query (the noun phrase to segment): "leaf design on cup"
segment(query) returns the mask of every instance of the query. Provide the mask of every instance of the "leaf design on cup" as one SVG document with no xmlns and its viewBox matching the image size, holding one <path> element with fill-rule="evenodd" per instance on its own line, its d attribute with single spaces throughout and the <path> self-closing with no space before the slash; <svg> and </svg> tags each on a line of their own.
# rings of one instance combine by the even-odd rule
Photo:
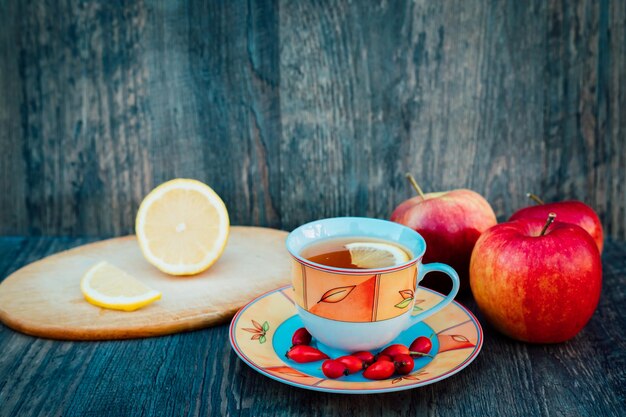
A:
<svg viewBox="0 0 626 417">
<path fill-rule="evenodd" d="M 402 290 L 398 291 L 401 296 L 402 296 L 403 300 L 395 305 L 393 306 L 400 309 L 403 309 L 410 305 L 410 304 L 413 300 L 414 294 L 413 290 L 409 289 L 404 289 L 406 290 Z"/>
<path fill-rule="evenodd" d="M 412 299 L 412 298 L 410 299 L 404 299 L 404 300 L 400 302 L 393 306 L 400 309 L 404 309 L 405 308 L 411 303 Z"/>
<path fill-rule="evenodd" d="M 338 287 L 334 288 L 327 291 L 323 294 L 318 303 L 322 302 L 329 303 L 337 303 L 341 301 L 347 297 L 354 289 L 357 285 L 350 285 L 352 286 Z"/>
<path fill-rule="evenodd" d="M 403 299 L 413 298 L 414 294 L 413 290 L 409 289 L 407 289 L 399 291 L 400 295 L 404 298 Z"/>
</svg>

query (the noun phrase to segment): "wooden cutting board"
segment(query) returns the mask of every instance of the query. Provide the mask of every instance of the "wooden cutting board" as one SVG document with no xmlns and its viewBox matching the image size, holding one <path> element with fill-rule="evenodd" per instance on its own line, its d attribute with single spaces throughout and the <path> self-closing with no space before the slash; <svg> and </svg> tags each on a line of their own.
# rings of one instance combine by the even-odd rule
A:
<svg viewBox="0 0 626 417">
<path fill-rule="evenodd" d="M 290 259 L 284 243 L 287 232 L 272 229 L 253 227 L 232 227 L 224 254 L 210 269 L 201 274 L 187 277 L 174 277 L 161 272 L 144 260 L 134 236 L 115 238 L 82 246 L 50 256 L 20 269 L 5 279 L 0 285 L 0 320 L 13 329 L 32 335 L 55 339 L 88 340 L 119 339 L 156 336 L 206 327 L 226 321 L 245 303 L 261 294 L 290 282 Z M 162 292 L 162 299 L 134 312 L 125 312 L 99 308 L 86 302 L 80 290 L 80 279 L 88 268 L 102 259 L 128 272 L 151 287 Z"/>
</svg>

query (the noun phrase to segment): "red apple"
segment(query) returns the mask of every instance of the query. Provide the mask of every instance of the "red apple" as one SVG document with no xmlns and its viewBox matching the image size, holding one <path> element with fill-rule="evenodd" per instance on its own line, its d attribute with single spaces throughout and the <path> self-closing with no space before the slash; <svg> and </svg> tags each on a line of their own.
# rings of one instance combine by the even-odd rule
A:
<svg viewBox="0 0 626 417">
<path fill-rule="evenodd" d="M 597 306 L 600 296 L 602 276 L 601 260 L 595 242 L 588 233 L 578 226 L 570 223 L 556 222 L 551 225 L 542 220 L 530 219 L 521 219 L 492 227 L 479 238 L 472 254 L 470 266 L 470 282 L 473 295 L 483 315 L 501 332 L 515 339 L 536 343 L 558 343 L 574 337 L 588 322 Z"/>
<path fill-rule="evenodd" d="M 599 251 L 601 254 L 603 247 L 603 229 L 599 217 L 592 208 L 582 202 L 573 200 L 551 203 L 545 203 L 535 196 L 529 193 L 529 197 L 540 203 L 539 205 L 527 207 L 519 210 L 512 215 L 509 220 L 515 220 L 523 218 L 531 218 L 545 220 L 550 212 L 556 213 L 559 222 L 565 222 L 575 224 L 581 227 L 589 233 L 595 241 Z"/>
<path fill-rule="evenodd" d="M 428 246 L 423 263 L 438 262 L 445 263 L 453 267 L 459 275 L 461 282 L 461 289 L 469 289 L 469 262 L 473 247 L 481 233 L 497 223 L 495 213 L 489 204 L 479 193 L 466 189 L 460 189 L 444 192 L 422 193 L 416 183 L 414 184 L 420 195 L 405 201 L 398 206 L 391 215 L 391 220 L 402 224 L 415 230 L 423 236 Z M 443 292 L 450 287 L 448 279 L 442 274 L 428 274 L 422 284 Z M 409 179 L 414 182 L 413 178 L 408 174 Z"/>
</svg>

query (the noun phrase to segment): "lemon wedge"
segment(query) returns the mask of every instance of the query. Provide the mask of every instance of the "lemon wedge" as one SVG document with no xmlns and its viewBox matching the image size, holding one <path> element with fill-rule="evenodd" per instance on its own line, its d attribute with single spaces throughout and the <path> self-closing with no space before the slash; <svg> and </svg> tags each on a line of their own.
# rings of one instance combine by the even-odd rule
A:
<svg viewBox="0 0 626 417">
<path fill-rule="evenodd" d="M 371 242 L 355 242 L 345 245 L 346 249 L 350 252 L 352 264 L 360 268 L 370 269 L 387 267 L 402 264 L 410 259 L 407 253 L 399 247 L 390 244 Z"/>
<path fill-rule="evenodd" d="M 102 261 L 90 268 L 81 279 L 81 291 L 88 302 L 97 306 L 111 309 L 127 311 L 134 311 L 156 300 L 161 298 L 161 293 L 148 287 L 124 271 L 106 262 Z"/>
<path fill-rule="evenodd" d="M 166 182 L 157 187 L 148 194 L 140 205 L 136 220 L 136 234 L 141 249 L 146 260 L 165 273 L 176 275 L 190 275 L 202 272 L 211 266 L 221 255 L 226 245 L 229 232 L 229 216 L 225 205 L 221 199 L 210 187 L 199 181 L 188 179 L 177 179 Z"/>
</svg>

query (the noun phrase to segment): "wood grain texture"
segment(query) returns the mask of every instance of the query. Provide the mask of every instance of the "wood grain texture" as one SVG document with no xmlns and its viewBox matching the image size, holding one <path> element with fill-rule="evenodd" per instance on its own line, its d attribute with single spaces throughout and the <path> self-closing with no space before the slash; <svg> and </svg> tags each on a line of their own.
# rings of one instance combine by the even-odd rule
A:
<svg viewBox="0 0 626 417">
<path fill-rule="evenodd" d="M 486 196 L 501 220 L 528 203 L 524 195 L 528 190 L 543 195 L 546 200 L 581 199 L 599 211 L 607 235 L 626 239 L 626 8 L 620 0 L 499 2 L 406 0 L 391 2 L 236 1 L 228 2 L 165 1 L 91 2 L 68 0 L 60 2 L 1 2 L 0 7 L 0 185 L 0 234 L 117 236 L 132 233 L 134 213 L 143 196 L 154 186 L 173 177 L 194 177 L 211 185 L 225 199 L 234 224 L 249 224 L 289 229 L 314 218 L 342 215 L 388 217 L 394 206 L 411 194 L 402 173 L 412 171 L 427 191 L 468 187 Z"/>
<path fill-rule="evenodd" d="M 604 287 L 598 310 L 580 335 L 567 343 L 555 345 L 534 345 L 515 342 L 498 334 L 478 315 L 486 332 L 482 353 L 466 370 L 444 381 L 415 390 L 379 395 L 348 396 L 305 391 L 266 378 L 248 367 L 238 358 L 229 345 L 226 325 L 208 329 L 156 338 L 102 342 L 65 342 L 35 338 L 18 333 L 0 325 L 0 416 L 129 416 L 133 415 L 204 416 L 218 415 L 267 416 L 307 415 L 316 416 L 494 416 L 620 416 L 625 408 L 626 364 L 626 342 L 621 335 L 626 325 L 626 312 L 622 307 L 626 299 L 626 244 L 608 241 L 603 255 Z M 27 263 L 49 254 L 85 243 L 87 239 L 51 238 L 0 238 L 0 276 L 4 277 Z M 474 303 L 467 299 L 466 304 L 474 312 L 478 312 Z"/>
<path fill-rule="evenodd" d="M 0 234 L 122 235 L 132 233 L 137 206 L 152 187 L 174 177 L 192 177 L 210 184 L 224 198 L 234 224 L 277 225 L 278 163 L 269 164 L 278 139 L 278 40 L 274 8 L 250 3 L 210 2 L 203 4 L 179 2 L 85 2 L 72 0 L 64 2 L 9 4 L 0 18 L 11 30 L 2 33 L 0 83 L 8 92 L 0 95 L 0 116 L 2 120 L 2 171 L 14 175 L 2 175 L 1 183 Z"/>
<path fill-rule="evenodd" d="M 145 260 L 134 236 L 115 238 L 83 246 L 51 256 L 23 268 L 7 277 L 0 285 L 0 321 L 19 331 L 41 337 L 68 340 L 106 340 L 156 336 L 207 327 L 228 321 L 240 307 L 259 295 L 290 282 L 291 278 L 290 257 L 283 244 L 288 233 L 274 229 L 253 227 L 232 227 L 226 248 L 218 262 L 205 272 L 189 277 L 173 277 L 159 271 Z M 109 310 L 93 306 L 84 299 L 80 289 L 81 278 L 92 266 L 101 261 L 105 261 L 127 272 L 149 287 L 162 293 L 162 299 L 131 313 Z"/>
<path fill-rule="evenodd" d="M 607 235 L 623 237 L 626 232 L 624 221 L 626 193 L 624 177 L 626 162 L 626 137 L 624 132 L 626 108 L 624 88 L 626 73 L 624 65 L 626 36 L 626 12 L 623 2 L 585 2 L 551 1 L 548 8 L 548 32 L 554 35 L 548 42 L 546 67 L 548 76 L 546 87 L 546 108 L 544 124 L 545 146 L 543 179 L 541 185 L 547 199 L 555 200 L 564 194 L 590 203 L 601 215 Z"/>
<path fill-rule="evenodd" d="M 194 177 L 211 185 L 224 198 L 234 223 L 290 229 L 311 219 L 341 215 L 389 216 L 394 206 L 411 194 L 402 173 L 412 171 L 427 191 L 468 187 L 486 196 L 501 220 L 528 203 L 524 194 L 531 190 L 548 200 L 581 199 L 597 209 L 608 236 L 626 239 L 626 6 L 619 0 L 446 1 L 406 0 L 389 2 L 301 1 L 253 1 L 211 2 L 154 0 L 109 2 L 66 0 L 59 2 L 3 2 L 0 6 L 0 190 L 0 234 L 39 235 L 113 236 L 131 233 L 136 206 L 152 187 L 174 177 Z"/>
</svg>

